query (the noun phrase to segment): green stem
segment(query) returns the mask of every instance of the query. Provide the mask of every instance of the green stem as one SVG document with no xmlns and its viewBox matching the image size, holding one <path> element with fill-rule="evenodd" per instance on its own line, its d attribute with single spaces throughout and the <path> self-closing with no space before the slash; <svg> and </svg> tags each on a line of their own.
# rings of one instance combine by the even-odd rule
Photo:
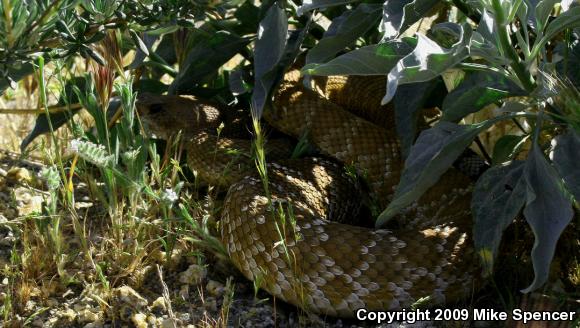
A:
<svg viewBox="0 0 580 328">
<path fill-rule="evenodd" d="M 470 8 L 464 1 L 460 0 L 452 0 L 453 5 L 466 16 L 468 17 L 478 25 L 481 19 L 481 15 L 478 13 L 471 10 Z"/>
<path fill-rule="evenodd" d="M 508 57 L 511 61 L 510 66 L 522 84 L 526 91 L 531 92 L 535 89 L 535 83 L 531 74 L 527 71 L 525 66 L 512 44 L 508 32 L 509 22 L 506 21 L 505 13 L 504 13 L 499 0 L 493 0 L 493 7 L 496 17 L 495 21 L 501 49 Z"/>
</svg>

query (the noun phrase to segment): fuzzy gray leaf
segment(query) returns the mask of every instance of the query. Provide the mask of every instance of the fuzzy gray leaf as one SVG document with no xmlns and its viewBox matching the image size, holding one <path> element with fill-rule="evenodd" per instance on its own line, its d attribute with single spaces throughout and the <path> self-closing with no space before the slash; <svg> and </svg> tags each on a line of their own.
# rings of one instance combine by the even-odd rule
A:
<svg viewBox="0 0 580 328">
<path fill-rule="evenodd" d="M 385 104 L 391 100 L 395 93 L 398 85 L 402 84 L 428 81 L 438 76 L 447 69 L 459 63 L 469 55 L 469 48 L 472 32 L 470 25 L 461 26 L 453 23 L 443 23 L 435 26 L 433 29 L 444 28 L 448 30 L 455 29 L 459 37 L 459 41 L 449 49 L 444 48 L 425 36 L 418 34 L 418 41 L 417 45 L 413 51 L 405 57 L 389 72 L 385 97 L 383 98 L 382 103 Z"/>
<path fill-rule="evenodd" d="M 557 241 L 564 229 L 570 222 L 574 213 L 570 199 L 565 195 L 561 181 L 555 169 L 550 165 L 537 145 L 532 150 L 526 162 L 524 174 L 527 187 L 526 205 L 524 210 L 524 214 L 535 236 L 535 242 L 531 253 L 535 276 L 533 283 L 521 292 L 527 293 L 540 287 L 548 280 L 549 269 L 555 250 Z"/>
<path fill-rule="evenodd" d="M 526 200 L 526 184 L 523 175 L 525 165 L 523 161 L 514 161 L 508 165 L 491 167 L 477 181 L 472 198 L 471 206 L 475 221 L 474 228 L 474 240 L 476 249 L 483 263 L 486 274 L 491 274 L 493 267 L 493 262 L 497 255 L 503 232 L 514 219 L 523 206 Z"/>
</svg>

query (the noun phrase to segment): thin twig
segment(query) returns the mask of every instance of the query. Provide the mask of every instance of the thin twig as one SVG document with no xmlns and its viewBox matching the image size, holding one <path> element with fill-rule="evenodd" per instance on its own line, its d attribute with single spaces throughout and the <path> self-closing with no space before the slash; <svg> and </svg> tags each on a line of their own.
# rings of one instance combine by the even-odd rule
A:
<svg viewBox="0 0 580 328">
<path fill-rule="evenodd" d="M 476 136 L 475 141 L 476 144 L 486 160 L 489 162 L 487 163 L 492 163 L 492 159 L 487 152 L 484 146 L 479 137 L 480 136 Z"/>
<path fill-rule="evenodd" d="M 169 291 L 167 284 L 164 282 L 163 277 L 162 271 L 159 265 L 157 263 L 156 265 L 156 269 L 158 274 L 159 280 L 161 284 L 163 289 L 163 293 L 162 294 L 167 308 L 168 314 L 174 328 L 177 328 L 176 323 L 176 318 L 174 313 L 172 309 Z"/>
</svg>

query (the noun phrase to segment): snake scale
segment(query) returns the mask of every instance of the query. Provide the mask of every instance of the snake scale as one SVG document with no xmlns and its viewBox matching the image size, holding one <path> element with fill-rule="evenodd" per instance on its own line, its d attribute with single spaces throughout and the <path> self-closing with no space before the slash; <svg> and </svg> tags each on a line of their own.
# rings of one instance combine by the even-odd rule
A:
<svg viewBox="0 0 580 328">
<path fill-rule="evenodd" d="M 274 110 L 265 112 L 266 121 L 277 130 L 296 138 L 306 135 L 309 142 L 317 148 L 322 157 L 290 160 L 286 143 L 273 140 L 268 142 L 268 156 L 267 189 L 257 172 L 252 160 L 241 155 L 232 160 L 231 148 L 247 154 L 251 148 L 250 141 L 223 137 L 216 136 L 215 131 L 224 119 L 223 109 L 220 105 L 188 96 L 142 96 L 137 105 L 141 117 L 153 132 L 164 138 L 178 130 L 190 131 L 188 145 L 188 163 L 205 181 L 229 186 L 222 212 L 221 225 L 222 240 L 234 264 L 244 275 L 274 296 L 311 312 L 332 316 L 353 317 L 357 309 L 388 310 L 405 308 L 424 297 L 429 297 L 429 304 L 440 304 L 466 297 L 475 287 L 479 270 L 470 239 L 471 223 L 470 204 L 472 181 L 457 170 L 451 169 L 416 202 L 403 211 L 388 229 L 372 229 L 353 225 L 365 200 L 363 193 L 344 166 L 350 166 L 366 181 L 369 197 L 382 210 L 392 198 L 404 165 L 394 127 L 392 110 L 379 106 L 385 83 L 368 77 L 332 77 L 315 80 L 315 89 L 304 88 L 295 70 L 286 74 L 284 81 L 274 96 Z M 228 161 L 219 160 L 224 154 Z"/>
</svg>

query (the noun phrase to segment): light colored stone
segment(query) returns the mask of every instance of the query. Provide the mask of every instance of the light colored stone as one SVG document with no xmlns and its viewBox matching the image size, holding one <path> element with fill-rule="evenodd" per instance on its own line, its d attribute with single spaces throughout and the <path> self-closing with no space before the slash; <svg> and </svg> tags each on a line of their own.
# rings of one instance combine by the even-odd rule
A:
<svg viewBox="0 0 580 328">
<path fill-rule="evenodd" d="M 166 311 L 166 305 L 165 300 L 163 297 L 159 297 L 153 301 L 151 305 L 152 312 L 154 310 L 162 311 Z"/>
<path fill-rule="evenodd" d="M 207 271 L 205 267 L 195 264 L 191 264 L 187 270 L 181 273 L 180 272 L 179 281 L 184 284 L 200 284 L 207 274 Z"/>
<path fill-rule="evenodd" d="M 97 321 L 100 319 L 98 314 L 93 312 L 88 309 L 85 309 L 78 312 L 77 319 L 80 323 L 88 323 Z"/>
<path fill-rule="evenodd" d="M 145 314 L 141 313 L 136 313 L 131 316 L 131 320 L 135 326 L 135 327 L 140 328 L 147 328 L 148 326 L 147 321 L 147 317 Z"/>
<path fill-rule="evenodd" d="M 26 168 L 20 167 L 14 167 L 10 169 L 9 169 L 6 174 L 6 179 L 20 183 L 29 183 L 32 181 L 32 177 L 30 173 Z"/>
<path fill-rule="evenodd" d="M 224 285 L 221 283 L 217 281 L 211 280 L 209 280 L 206 286 L 206 288 L 209 294 L 213 296 L 218 297 L 222 296 L 225 290 Z"/>
<path fill-rule="evenodd" d="M 174 328 L 178 326 L 171 318 L 166 318 L 168 319 L 164 319 L 161 323 L 161 327 L 164 328 Z"/>
<path fill-rule="evenodd" d="M 114 290 L 114 294 L 115 294 L 119 302 L 132 306 L 133 308 L 144 307 L 148 305 L 147 300 L 137 293 L 135 290 L 128 286 L 122 286 Z"/>
</svg>

